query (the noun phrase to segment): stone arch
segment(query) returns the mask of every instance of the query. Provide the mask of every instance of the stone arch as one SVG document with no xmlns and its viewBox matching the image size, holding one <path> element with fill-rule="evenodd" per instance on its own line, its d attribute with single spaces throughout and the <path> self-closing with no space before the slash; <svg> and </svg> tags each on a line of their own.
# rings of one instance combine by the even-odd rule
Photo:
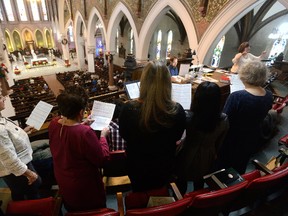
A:
<svg viewBox="0 0 288 216">
<path fill-rule="evenodd" d="M 137 51 L 139 46 L 142 42 L 143 41 L 140 42 L 137 30 L 136 25 L 130 12 L 126 6 L 121 2 L 119 2 L 116 6 L 111 15 L 108 25 L 107 31 L 107 35 L 108 35 L 106 43 L 107 47 L 106 48 L 111 51 L 114 52 L 114 47 L 117 29 L 121 20 L 124 14 L 126 16 L 133 31 L 134 37 L 135 46 L 136 54 L 136 59 L 137 57 Z"/>
<path fill-rule="evenodd" d="M 98 10 L 94 7 L 91 11 L 89 17 L 87 27 L 88 30 L 87 41 L 90 46 L 93 45 L 95 46 L 95 40 L 94 36 L 95 32 L 95 27 L 97 22 L 98 22 L 99 20 L 102 25 L 101 32 L 105 41 L 107 40 L 107 36 L 106 29 L 103 19 L 102 19 L 101 15 Z"/>
<path fill-rule="evenodd" d="M 242 17 L 258 5 L 263 3 L 265 0 L 251 0 L 249 1 L 233 1 L 227 4 L 219 14 L 214 19 L 211 23 L 208 28 L 203 35 L 201 39 L 197 51 L 198 57 L 200 63 L 209 64 L 209 56 L 211 56 L 213 51 L 210 47 L 215 47 L 222 36 L 226 34 L 233 25 Z"/>
<path fill-rule="evenodd" d="M 193 23 L 192 19 L 188 19 L 188 17 L 191 17 L 186 8 L 183 4 L 178 1 L 172 0 L 168 0 L 166 1 L 157 1 L 147 16 L 142 26 L 139 36 L 139 41 L 141 41 L 137 50 L 136 51 L 136 57 L 143 60 L 147 59 L 148 51 L 147 44 L 149 44 L 152 36 L 159 21 L 159 17 L 164 16 L 165 14 L 170 8 L 174 10 L 180 18 L 184 26 L 187 33 L 187 37 L 188 41 L 190 47 L 194 48 L 198 47 L 198 41 L 194 23 Z"/>
<path fill-rule="evenodd" d="M 38 29 L 35 29 L 34 34 L 35 40 L 35 44 L 36 44 L 39 49 L 40 47 L 40 46 L 44 47 L 46 44 L 45 45 L 44 40 L 45 42 L 43 33 L 40 29 L 36 28 Z M 40 40 L 40 35 L 42 38 L 41 38 Z M 41 39 L 43 39 L 41 40 L 43 41 L 40 41 Z M 37 36 L 38 34 L 38 38 Z M 41 43 L 42 42 L 42 45 L 41 44 Z M 38 32 L 40 33 L 37 33 Z"/>
<path fill-rule="evenodd" d="M 84 58 L 86 55 L 84 47 L 85 47 L 85 43 L 87 39 L 86 37 L 87 31 L 86 25 L 82 16 L 78 10 L 75 15 L 74 24 L 73 26 L 74 36 L 75 45 L 78 58 L 77 57 L 78 65 L 79 69 L 82 70 L 85 68 L 85 58 Z M 83 25 L 83 31 L 81 34 L 81 25 Z M 81 24 L 82 23 L 84 24 Z M 68 29 L 68 26 L 67 27 Z"/>
<path fill-rule="evenodd" d="M 14 46 L 13 42 L 12 33 L 7 29 L 5 29 L 4 33 L 4 37 L 5 39 L 8 52 L 12 52 L 14 50 Z"/>
</svg>

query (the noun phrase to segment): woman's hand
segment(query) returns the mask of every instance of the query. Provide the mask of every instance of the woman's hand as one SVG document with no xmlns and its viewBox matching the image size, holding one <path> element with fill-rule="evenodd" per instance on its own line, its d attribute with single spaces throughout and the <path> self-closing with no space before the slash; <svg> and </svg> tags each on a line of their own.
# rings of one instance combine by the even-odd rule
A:
<svg viewBox="0 0 288 216">
<path fill-rule="evenodd" d="M 267 51 L 265 50 L 261 53 L 261 57 L 264 57 L 266 55 Z"/>
<path fill-rule="evenodd" d="M 108 127 L 106 127 L 102 129 L 100 137 L 107 137 L 110 133 L 110 131 Z"/>
<path fill-rule="evenodd" d="M 33 126 L 28 126 L 23 129 L 27 134 L 31 134 L 33 132 L 34 128 Z"/>
<path fill-rule="evenodd" d="M 87 125 L 91 125 L 95 120 L 87 118 L 88 119 L 86 119 L 80 124 Z"/>
<path fill-rule="evenodd" d="M 36 173 L 28 169 L 27 169 L 25 173 L 23 174 L 28 180 L 28 185 L 31 185 L 32 184 L 37 180 L 38 176 Z"/>
</svg>

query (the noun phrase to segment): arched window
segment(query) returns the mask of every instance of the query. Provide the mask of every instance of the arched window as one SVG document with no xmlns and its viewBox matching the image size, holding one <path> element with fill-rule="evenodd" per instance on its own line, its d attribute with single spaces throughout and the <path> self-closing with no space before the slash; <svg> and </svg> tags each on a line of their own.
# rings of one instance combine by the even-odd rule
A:
<svg viewBox="0 0 288 216">
<path fill-rule="evenodd" d="M 286 39 L 280 38 L 278 40 L 277 38 L 274 42 L 268 58 L 271 59 L 273 59 L 274 60 L 279 54 L 284 52 L 286 45 Z"/>
<path fill-rule="evenodd" d="M 156 48 L 157 46 L 156 55 L 156 59 L 159 60 L 161 55 L 161 46 L 162 36 L 162 32 L 160 29 L 157 34 L 157 44 Z"/>
<path fill-rule="evenodd" d="M 12 10 L 11 1 L 9 0 L 4 0 L 4 3 L 3 1 L 5 8 L 5 9 L 8 19 L 8 21 L 15 21 L 14 15 Z"/>
<path fill-rule="evenodd" d="M 116 47 L 116 53 L 119 53 L 119 29 L 117 28 L 115 41 L 116 45 L 115 43 Z"/>
<path fill-rule="evenodd" d="M 0 9 L 0 20 L 3 21 L 3 16 L 1 6 Z"/>
<path fill-rule="evenodd" d="M 13 44 L 12 44 L 10 36 L 7 31 L 5 31 L 5 35 L 7 47 L 9 52 L 13 52 L 14 50 Z"/>
<path fill-rule="evenodd" d="M 47 29 L 46 33 L 46 37 L 47 43 L 48 48 L 53 48 L 53 43 L 52 38 L 49 31 Z"/>
<path fill-rule="evenodd" d="M 272 39 L 276 39 L 274 42 L 268 58 L 274 60 L 279 54 L 284 52 L 286 45 L 286 41 L 288 38 L 288 23 L 283 23 L 277 28 L 273 28 L 273 32 L 270 34 L 269 34 L 268 38 Z"/>
<path fill-rule="evenodd" d="M 173 34 L 172 30 L 170 30 L 168 31 L 167 42 L 167 47 L 166 54 L 166 58 L 170 58 L 171 50 L 172 50 L 172 46 Z"/>
<path fill-rule="evenodd" d="M 42 8 L 43 18 L 45 21 L 49 19 L 48 18 L 46 6 L 45 0 L 41 0 L 41 1 Z"/>
<path fill-rule="evenodd" d="M 133 54 L 134 46 L 134 37 L 132 28 L 131 27 L 129 35 L 130 43 L 130 53 Z"/>
<path fill-rule="evenodd" d="M 23 0 L 17 0 L 17 4 L 18 10 L 20 16 L 20 20 L 23 21 L 28 21 L 25 7 L 24 2 Z"/>
<path fill-rule="evenodd" d="M 104 46 L 102 40 L 102 36 L 100 28 L 97 28 L 96 33 L 95 31 L 96 43 L 96 56 L 100 56 L 98 55 L 103 54 L 104 48 Z"/>
<path fill-rule="evenodd" d="M 218 67 L 220 62 L 221 56 L 223 49 L 225 41 L 225 36 L 223 36 L 218 43 L 215 49 L 214 50 L 212 59 L 211 66 L 216 68 L 217 67 Z"/>
<path fill-rule="evenodd" d="M 70 42 L 74 42 L 73 32 L 73 28 L 72 23 L 68 26 L 68 37 Z"/>
<path fill-rule="evenodd" d="M 33 20 L 36 21 L 40 21 L 39 11 L 38 8 L 37 1 L 30 1 L 31 10 L 33 11 L 32 16 L 33 14 Z"/>
<path fill-rule="evenodd" d="M 42 32 L 41 32 L 38 30 L 36 30 L 35 35 L 36 40 L 38 47 L 44 47 L 44 41 Z"/>
</svg>

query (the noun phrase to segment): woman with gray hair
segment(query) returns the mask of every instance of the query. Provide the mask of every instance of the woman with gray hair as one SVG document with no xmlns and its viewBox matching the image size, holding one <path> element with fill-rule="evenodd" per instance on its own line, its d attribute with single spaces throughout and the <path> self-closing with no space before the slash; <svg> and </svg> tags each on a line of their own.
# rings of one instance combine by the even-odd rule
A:
<svg viewBox="0 0 288 216">
<path fill-rule="evenodd" d="M 259 148 L 261 132 L 261 124 L 269 111 L 272 107 L 273 100 L 273 96 L 271 92 L 263 88 L 267 78 L 268 70 L 266 66 L 259 61 L 250 61 L 243 66 L 239 72 L 239 77 L 245 86 L 244 90 L 237 91 L 230 94 L 225 104 L 223 112 L 227 114 L 228 116 L 230 127 L 222 148 L 219 158 L 218 168 L 225 168 L 232 167 L 235 169 L 241 174 L 245 173 L 246 167 L 252 154 Z"/>
</svg>

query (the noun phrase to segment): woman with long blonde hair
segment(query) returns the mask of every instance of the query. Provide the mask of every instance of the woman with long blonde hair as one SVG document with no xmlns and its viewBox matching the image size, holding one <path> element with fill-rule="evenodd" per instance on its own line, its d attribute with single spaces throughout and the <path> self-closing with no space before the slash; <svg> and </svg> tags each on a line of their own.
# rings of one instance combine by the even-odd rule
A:
<svg viewBox="0 0 288 216">
<path fill-rule="evenodd" d="M 176 143 L 182 136 L 185 126 L 185 113 L 181 105 L 171 100 L 171 90 L 172 86 L 170 72 L 165 64 L 149 62 L 143 70 L 140 82 L 140 95 L 139 99 L 128 102 L 124 106 L 119 119 L 120 134 L 126 140 L 127 144 L 128 174 L 131 181 L 133 191 L 143 191 L 163 187 L 169 182 L 172 172 L 172 167 L 175 159 Z"/>
</svg>

